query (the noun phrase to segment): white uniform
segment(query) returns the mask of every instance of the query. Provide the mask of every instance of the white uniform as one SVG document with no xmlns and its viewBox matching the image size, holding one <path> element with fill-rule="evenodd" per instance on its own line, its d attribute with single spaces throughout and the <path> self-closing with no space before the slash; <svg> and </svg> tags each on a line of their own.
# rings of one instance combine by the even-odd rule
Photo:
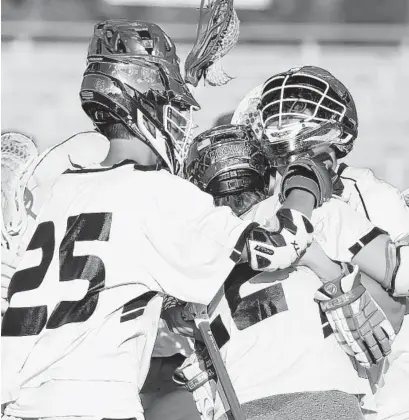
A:
<svg viewBox="0 0 409 420">
<path fill-rule="evenodd" d="M 212 329 L 217 340 L 240 402 L 244 403 L 280 394 L 303 392 L 338 390 L 353 394 L 372 394 L 368 382 L 359 378 L 350 361 L 338 344 L 329 326 L 321 317 L 318 305 L 314 301 L 314 294 L 322 283 L 314 273 L 305 267 L 298 267 L 293 271 L 284 269 L 274 273 L 257 273 L 244 264 L 235 267 L 211 307 Z M 362 217 L 339 199 L 333 199 L 313 212 L 312 222 L 316 230 L 315 239 L 336 259 L 350 260 L 353 255 L 349 250 L 350 246 L 374 228 L 366 218 Z M 281 206 L 276 194 L 255 206 L 243 218 L 262 223 Z M 216 405 L 216 419 L 224 412 L 219 400 Z M 251 278 L 260 280 L 267 279 L 265 284 L 249 284 Z M 333 227 L 341 224 L 344 229 L 334 234 Z M 343 217 L 348 218 L 348 224 L 342 224 Z"/>
<path fill-rule="evenodd" d="M 344 187 L 342 199 L 355 209 L 363 214 L 377 226 L 388 232 L 393 241 L 400 236 L 409 234 L 409 209 L 399 191 L 390 185 L 376 178 L 371 170 L 351 167 L 341 164 L 338 169 L 342 179 Z M 393 419 L 398 420 L 404 420 L 409 418 L 409 400 L 406 395 L 409 385 L 409 315 L 406 315 L 401 329 L 392 347 L 392 354 L 388 357 L 390 366 L 385 378 L 385 385 L 376 392 L 376 400 L 379 420 Z"/>
<path fill-rule="evenodd" d="M 163 292 L 183 300 L 208 303 L 235 265 L 230 256 L 243 231 L 250 224 L 233 216 L 229 208 L 214 208 L 212 198 L 188 182 L 163 171 L 153 172 L 138 170 L 133 163 L 125 162 L 110 169 L 98 168 L 67 173 L 59 178 L 39 216 L 37 229 L 10 285 L 10 307 L 4 317 L 2 328 L 2 403 L 9 402 L 5 414 L 18 417 L 91 416 L 95 418 L 142 418 L 142 408 L 137 394 L 146 376 L 157 331 Z"/>
</svg>

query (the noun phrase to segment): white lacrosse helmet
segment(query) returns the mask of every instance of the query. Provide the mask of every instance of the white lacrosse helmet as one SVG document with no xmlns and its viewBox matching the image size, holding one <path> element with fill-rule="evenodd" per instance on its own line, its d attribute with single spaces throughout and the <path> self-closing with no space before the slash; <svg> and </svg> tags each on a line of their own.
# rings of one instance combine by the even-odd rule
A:
<svg viewBox="0 0 409 420">
<path fill-rule="evenodd" d="M 351 151 L 358 132 L 358 117 L 354 101 L 351 94 L 345 86 L 329 72 L 321 68 L 313 66 L 305 66 L 300 68 L 294 68 L 271 77 L 265 82 L 262 88 L 260 102 L 260 110 L 263 129 L 263 139 L 272 151 L 268 155 L 283 158 L 282 164 L 286 163 L 285 158 L 299 153 L 314 144 L 323 143 L 330 143 L 335 150 L 338 158 L 342 158 Z M 275 167 L 281 163 L 277 162 Z"/>
<path fill-rule="evenodd" d="M 262 137 L 263 126 L 261 117 L 260 106 L 261 94 L 263 86 L 262 84 L 255 88 L 250 91 L 241 101 L 235 111 L 231 120 L 231 124 L 240 125 L 250 126 L 256 135 L 256 136 L 260 141 Z"/>
</svg>

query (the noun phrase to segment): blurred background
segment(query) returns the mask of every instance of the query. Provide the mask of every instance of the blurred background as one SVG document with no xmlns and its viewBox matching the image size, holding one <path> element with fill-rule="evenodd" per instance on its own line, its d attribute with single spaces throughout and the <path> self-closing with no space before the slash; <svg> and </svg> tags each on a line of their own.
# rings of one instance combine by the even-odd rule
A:
<svg viewBox="0 0 409 420">
<path fill-rule="evenodd" d="M 409 186 L 409 31 L 409 0 L 234 0 L 241 23 L 240 44 L 222 61 L 226 72 L 236 78 L 224 87 L 199 86 L 194 93 L 203 109 L 196 115 L 200 131 L 211 127 L 221 115 L 231 112 L 247 92 L 273 74 L 295 66 L 316 65 L 326 68 L 347 85 L 356 101 L 360 120 L 360 134 L 353 151 L 346 161 L 350 164 L 369 167 L 380 177 L 402 189 Z M 87 44 L 97 21 L 113 17 L 154 21 L 161 26 L 176 42 L 183 63 L 194 41 L 200 0 L 2 0 L 1 130 L 20 130 L 34 136 L 41 149 L 61 141 L 82 130 L 92 129 L 92 125 L 81 109 L 78 95 L 87 49 Z"/>
</svg>

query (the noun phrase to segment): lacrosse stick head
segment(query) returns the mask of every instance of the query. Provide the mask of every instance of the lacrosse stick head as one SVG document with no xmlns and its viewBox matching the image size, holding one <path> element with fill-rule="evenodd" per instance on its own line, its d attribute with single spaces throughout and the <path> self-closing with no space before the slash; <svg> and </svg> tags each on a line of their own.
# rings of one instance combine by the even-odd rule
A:
<svg viewBox="0 0 409 420">
<path fill-rule="evenodd" d="M 33 140 L 29 137 L 21 133 L 15 132 L 6 132 L 1 135 L 1 196 L 2 218 L 2 245 L 10 250 L 12 237 L 18 236 L 24 229 L 27 223 L 26 203 L 29 205 L 32 201 L 32 197 L 26 193 L 26 185 L 28 181 L 31 167 L 34 160 L 38 155 L 38 150 Z"/>
<path fill-rule="evenodd" d="M 239 36 L 239 20 L 233 6 L 233 0 L 201 0 L 200 15 L 197 32 L 197 37 L 194 45 L 185 62 L 185 81 L 190 84 L 196 87 L 202 78 L 213 86 L 219 86 L 227 83 L 233 78 L 226 74 L 220 64 L 219 60 L 227 54 L 237 43 Z"/>
</svg>

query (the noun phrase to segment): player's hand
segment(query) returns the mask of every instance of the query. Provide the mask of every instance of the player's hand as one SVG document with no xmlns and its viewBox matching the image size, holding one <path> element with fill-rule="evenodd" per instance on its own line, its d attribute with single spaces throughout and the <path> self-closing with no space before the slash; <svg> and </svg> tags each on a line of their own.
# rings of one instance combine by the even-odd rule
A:
<svg viewBox="0 0 409 420">
<path fill-rule="evenodd" d="M 250 231 L 247 238 L 247 257 L 251 267 L 255 270 L 262 271 L 275 271 L 278 269 L 284 269 L 290 266 L 299 259 L 312 241 L 313 227 L 307 218 L 299 211 L 287 208 L 280 208 L 276 214 L 279 228 L 274 231 L 257 226 Z"/>
<path fill-rule="evenodd" d="M 330 143 L 323 142 L 317 145 L 310 149 L 306 153 L 308 157 L 315 159 L 319 159 L 325 166 L 329 172 L 331 179 L 333 187 L 333 195 L 341 196 L 343 191 L 344 187 L 342 180 L 336 171 L 338 163 L 335 151 Z"/>
<path fill-rule="evenodd" d="M 197 340 L 201 340 L 201 335 L 189 313 L 184 306 L 176 306 L 162 311 L 161 317 L 166 323 L 170 331 L 176 334 L 182 335 L 186 337 L 197 339 Z"/>
<path fill-rule="evenodd" d="M 330 155 L 326 152 L 317 154 L 313 153 L 300 156 L 293 162 L 289 164 L 283 174 L 281 185 L 281 194 L 286 199 L 291 190 L 296 189 L 306 190 L 315 197 L 315 207 L 318 207 L 331 198 L 333 191 L 333 185 L 332 172 L 326 166 L 332 167 Z"/>
<path fill-rule="evenodd" d="M 175 370 L 173 377 L 173 379 L 177 384 L 185 386 L 186 389 L 191 392 L 197 408 L 202 420 L 213 420 L 216 392 L 217 388 L 216 381 L 216 373 L 206 348 L 203 348 L 200 352 L 196 352 L 189 356 L 180 367 Z"/>
<path fill-rule="evenodd" d="M 348 266 L 346 274 L 339 279 L 325 283 L 316 293 L 315 298 L 326 315 L 337 340 L 346 353 L 354 357 L 361 366 L 369 368 L 381 362 L 385 356 L 390 355 L 392 343 L 395 337 L 394 329 L 383 311 L 361 283 L 361 278 L 358 266 Z"/>
</svg>

